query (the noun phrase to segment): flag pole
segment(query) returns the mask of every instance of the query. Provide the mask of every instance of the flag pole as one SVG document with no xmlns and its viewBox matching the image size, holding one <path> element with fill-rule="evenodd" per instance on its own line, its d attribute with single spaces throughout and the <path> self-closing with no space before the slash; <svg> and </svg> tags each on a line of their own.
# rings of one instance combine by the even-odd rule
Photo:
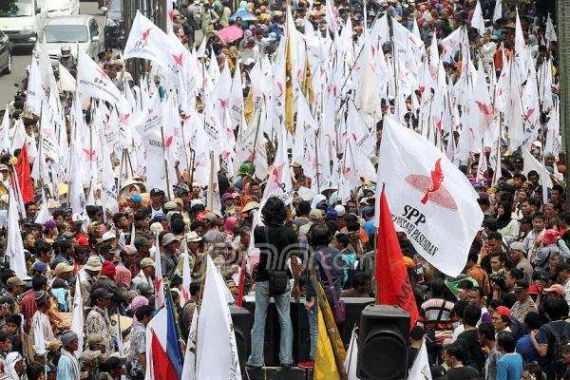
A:
<svg viewBox="0 0 570 380">
<path fill-rule="evenodd" d="M 166 193 L 169 201 L 171 199 L 170 192 L 171 194 L 170 188 L 170 184 L 169 177 L 167 160 L 166 155 L 166 151 L 164 135 L 164 127 L 161 123 L 161 129 L 160 127 L 162 143 L 163 157 L 165 173 L 166 185 L 166 188 L 167 186 Z"/>
</svg>

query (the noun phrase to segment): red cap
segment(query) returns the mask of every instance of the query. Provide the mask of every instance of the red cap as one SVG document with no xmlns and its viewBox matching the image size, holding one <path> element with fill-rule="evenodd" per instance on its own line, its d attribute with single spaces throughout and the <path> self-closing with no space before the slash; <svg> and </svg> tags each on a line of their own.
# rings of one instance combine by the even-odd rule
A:
<svg viewBox="0 0 570 380">
<path fill-rule="evenodd" d="M 88 238 L 84 236 L 80 236 L 77 240 L 77 244 L 82 247 L 87 247 L 89 246 L 89 242 Z"/>
<path fill-rule="evenodd" d="M 116 270 L 114 264 L 110 261 L 105 261 L 104 263 L 103 261 L 102 267 L 101 274 L 109 278 L 114 279 L 116 272 Z"/>
<path fill-rule="evenodd" d="M 499 306 L 494 310 L 502 316 L 510 318 L 512 313 L 510 309 L 504 306 Z"/>
<path fill-rule="evenodd" d="M 529 286 L 528 291 L 529 294 L 533 294 L 535 295 L 540 294 L 540 288 L 537 284 L 533 284 Z"/>
</svg>

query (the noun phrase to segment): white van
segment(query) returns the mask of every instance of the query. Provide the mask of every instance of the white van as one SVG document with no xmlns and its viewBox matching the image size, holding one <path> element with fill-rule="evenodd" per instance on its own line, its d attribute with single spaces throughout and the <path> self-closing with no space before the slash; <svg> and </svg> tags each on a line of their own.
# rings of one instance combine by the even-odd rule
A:
<svg viewBox="0 0 570 380">
<path fill-rule="evenodd" d="M 38 4 L 37 0 L 12 0 L 10 1 L 0 0 L 0 29 L 8 36 L 14 47 L 33 48 L 37 40 L 38 33 L 45 23 L 46 15 Z"/>
</svg>

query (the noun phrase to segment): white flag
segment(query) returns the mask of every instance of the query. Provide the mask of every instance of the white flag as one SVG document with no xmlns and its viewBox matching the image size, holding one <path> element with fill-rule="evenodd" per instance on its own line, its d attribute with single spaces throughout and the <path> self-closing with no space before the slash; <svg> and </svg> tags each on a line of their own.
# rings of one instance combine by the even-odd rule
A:
<svg viewBox="0 0 570 380">
<path fill-rule="evenodd" d="M 235 337 L 230 311 L 226 300 L 224 288 L 228 289 L 209 254 L 206 258 L 207 262 L 206 277 L 202 305 L 198 319 L 198 336 L 196 372 L 196 378 L 203 380 L 217 380 L 221 379 L 232 380 L 242 380 Z"/>
<path fill-rule="evenodd" d="M 18 219 L 18 212 L 17 199 L 12 188 L 9 188 L 8 221 L 8 231 L 5 256 L 9 259 L 9 268 L 15 273 L 15 275 L 21 279 L 28 278 L 26 267 L 24 249 Z"/>
<path fill-rule="evenodd" d="M 156 237 L 154 261 L 155 259 L 155 276 L 154 281 L 155 303 L 155 309 L 161 309 L 165 304 L 165 296 L 163 282 L 163 278 L 161 262 L 161 257 L 159 236 L 157 233 Z"/>
<path fill-rule="evenodd" d="M 183 253 L 183 257 L 182 280 L 182 288 L 180 296 L 180 307 L 184 307 L 184 305 L 191 299 L 190 292 L 190 286 L 192 281 L 191 277 L 191 273 L 189 255 L 187 247 L 187 244 L 184 244 Z"/>
<path fill-rule="evenodd" d="M 81 292 L 80 283 L 80 277 L 77 275 L 75 287 L 75 292 L 73 301 L 73 305 L 71 325 L 71 330 L 77 333 L 78 337 L 78 348 L 75 354 L 78 357 L 80 357 L 83 351 L 84 337 L 83 333 L 84 329 L 84 319 L 83 300 Z"/>
<path fill-rule="evenodd" d="M 478 0 L 471 20 L 471 26 L 476 29 L 477 29 L 480 35 L 483 35 L 485 32 L 485 26 L 482 12 L 481 5 L 479 1 Z"/>
<path fill-rule="evenodd" d="M 189 335 L 187 340 L 181 379 L 190 380 L 196 380 L 196 342 L 197 336 L 198 314 L 198 310 L 199 309 L 195 308 L 192 319 L 189 331 Z"/>
<path fill-rule="evenodd" d="M 555 29 L 553 25 L 552 20 L 549 13 L 547 17 L 546 27 L 545 32 L 545 38 L 549 43 L 553 41 L 558 41 Z"/>
<path fill-rule="evenodd" d="M 77 87 L 77 92 L 84 96 L 89 96 L 106 101 L 114 105 L 123 112 L 128 113 L 128 106 L 126 100 L 122 94 L 105 72 L 105 71 L 90 58 L 85 51 L 79 49 L 78 56 Z"/>
<path fill-rule="evenodd" d="M 495 22 L 500 19 L 502 18 L 503 9 L 502 8 L 502 0 L 496 0 L 496 2 L 493 15 L 493 22 Z"/>
<path fill-rule="evenodd" d="M 34 345 L 34 350 L 36 355 L 41 356 L 46 354 L 47 352 L 42 328 L 40 318 L 37 318 L 35 322 L 33 327 Z"/>
<path fill-rule="evenodd" d="M 417 355 L 413 365 L 409 373 L 409 379 L 420 380 L 432 380 L 431 372 L 430 367 L 428 355 L 425 343 L 424 341 Z"/>
<path fill-rule="evenodd" d="M 532 170 L 536 171 L 538 173 L 542 187 L 543 199 L 543 203 L 548 203 L 548 188 L 553 188 L 553 183 L 551 179 L 550 174 L 543 164 L 541 163 L 524 147 L 521 147 L 523 158 L 523 174 L 528 175 L 528 172 Z"/>
<path fill-rule="evenodd" d="M 385 119 L 379 158 L 381 157 L 378 169 L 378 186 L 385 185 L 387 196 L 391 201 L 390 205 L 396 227 L 405 232 L 419 254 L 438 269 L 453 278 L 463 270 L 471 244 L 483 221 L 483 214 L 477 202 L 477 194 L 465 176 L 446 156 L 423 137 L 397 123 L 391 116 Z"/>
<path fill-rule="evenodd" d="M 353 328 L 350 341 L 343 366 L 349 380 L 358 380 L 356 373 L 358 354 L 358 340 L 357 336 L 356 329 Z"/>
</svg>

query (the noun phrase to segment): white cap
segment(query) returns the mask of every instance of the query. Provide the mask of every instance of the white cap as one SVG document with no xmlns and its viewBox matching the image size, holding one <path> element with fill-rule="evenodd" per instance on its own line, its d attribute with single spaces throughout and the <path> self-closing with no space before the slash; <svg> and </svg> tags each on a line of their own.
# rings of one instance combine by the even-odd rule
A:
<svg viewBox="0 0 570 380">
<path fill-rule="evenodd" d="M 344 206 L 342 205 L 338 205 L 334 207 L 334 209 L 337 213 L 338 216 L 341 217 L 345 215 L 346 214 L 346 210 Z"/>
<path fill-rule="evenodd" d="M 112 231 L 108 231 L 103 234 L 102 239 L 103 242 L 106 241 L 117 238 L 116 237 L 116 234 Z"/>
</svg>

